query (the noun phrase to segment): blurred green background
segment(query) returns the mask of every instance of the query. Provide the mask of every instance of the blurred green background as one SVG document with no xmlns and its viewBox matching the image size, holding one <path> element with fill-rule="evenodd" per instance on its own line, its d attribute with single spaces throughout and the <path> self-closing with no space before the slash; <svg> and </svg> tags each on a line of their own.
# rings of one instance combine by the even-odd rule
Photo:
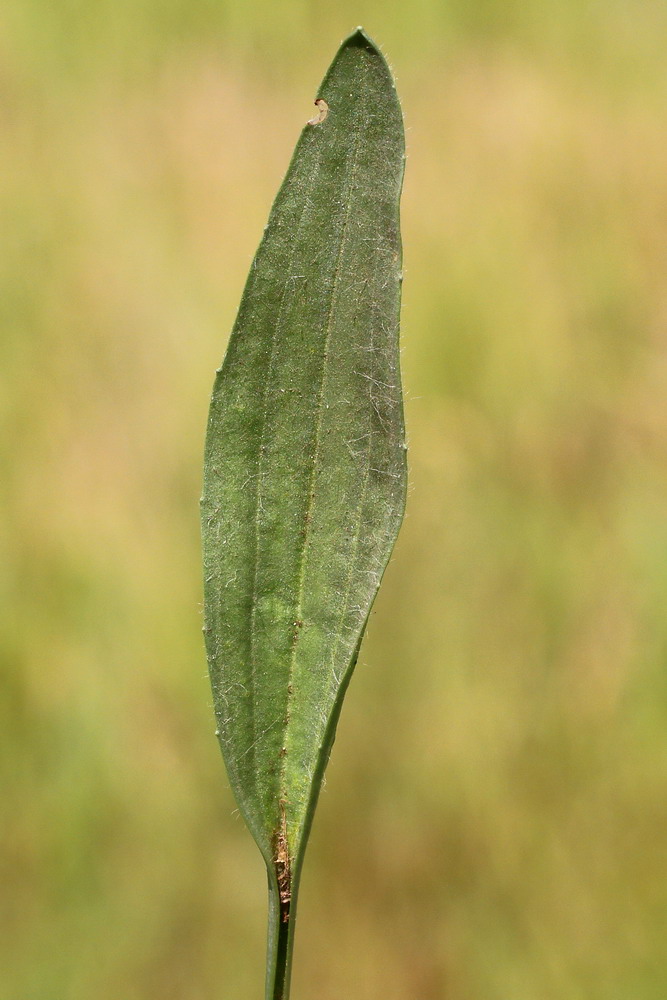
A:
<svg viewBox="0 0 667 1000">
<path fill-rule="evenodd" d="M 408 514 L 349 694 L 314 828 L 302 886 L 293 1000 L 663 1000 L 667 994 L 667 287 L 666 6 L 662 1 L 416 0 L 410 5 L 212 0 L 9 0 L 0 13 L 1 371 L 0 583 L 2 603 L 0 994 L 2 1000 L 248 1000 L 262 996 L 266 884 L 259 854 L 235 811 L 216 743 L 202 641 L 198 498 L 208 396 L 262 227 L 321 78 L 342 38 L 361 22 L 383 47 L 395 70 L 404 106 L 409 153 L 403 207 L 405 262 L 403 354 L 412 469 Z"/>
</svg>

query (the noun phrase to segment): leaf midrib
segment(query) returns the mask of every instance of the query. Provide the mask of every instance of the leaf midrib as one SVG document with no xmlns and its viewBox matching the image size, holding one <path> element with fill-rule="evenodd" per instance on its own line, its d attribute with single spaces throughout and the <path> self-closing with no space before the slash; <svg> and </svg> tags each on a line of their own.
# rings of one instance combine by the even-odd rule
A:
<svg viewBox="0 0 667 1000">
<path fill-rule="evenodd" d="M 346 201 L 346 210 L 340 237 L 340 243 L 334 268 L 334 275 L 324 343 L 322 372 L 317 403 L 317 416 L 314 439 L 314 446 L 308 488 L 308 502 L 305 519 L 305 529 L 299 559 L 298 596 L 294 620 L 299 621 L 302 617 L 307 559 L 307 555 L 311 540 L 312 528 L 312 515 L 315 505 L 316 490 L 315 485 L 321 445 L 325 389 L 328 379 L 330 355 L 329 350 L 333 325 L 334 309 L 338 297 L 341 272 L 341 263 L 346 245 L 352 206 L 352 197 L 355 187 L 361 132 L 361 123 L 355 131 L 354 149 L 348 191 Z M 289 719 L 290 705 L 294 697 L 293 683 L 298 647 L 298 640 L 292 647 L 288 672 L 287 689 L 286 718 Z M 283 801 L 286 794 L 286 773 L 290 751 L 287 727 L 285 739 L 285 753 L 282 758 L 278 778 L 279 801 Z M 359 88 L 359 94 L 363 93 L 364 88 L 362 84 Z M 288 818 L 288 845 L 290 840 Z"/>
<path fill-rule="evenodd" d="M 257 690 L 256 675 L 255 621 L 258 602 L 257 585 L 260 562 L 260 539 L 261 531 L 260 518 L 266 435 L 268 420 L 268 406 L 274 366 L 284 306 L 288 291 L 290 280 L 289 275 L 284 281 L 277 318 L 273 330 L 272 342 L 267 377 L 264 382 L 262 401 L 262 426 L 258 454 L 254 525 L 255 541 L 255 556 L 251 588 L 250 641 L 250 698 L 251 714 L 250 725 L 252 741 L 249 749 L 252 753 L 252 770 L 257 778 L 255 747 L 260 739 L 256 730 L 256 694 Z M 321 151 L 318 155 L 308 182 L 308 193 L 304 195 L 304 204 L 300 215 L 289 264 L 288 273 L 292 275 L 294 262 L 299 246 L 299 237 L 310 201 L 310 195 L 316 185 L 321 165 Z"/>
</svg>

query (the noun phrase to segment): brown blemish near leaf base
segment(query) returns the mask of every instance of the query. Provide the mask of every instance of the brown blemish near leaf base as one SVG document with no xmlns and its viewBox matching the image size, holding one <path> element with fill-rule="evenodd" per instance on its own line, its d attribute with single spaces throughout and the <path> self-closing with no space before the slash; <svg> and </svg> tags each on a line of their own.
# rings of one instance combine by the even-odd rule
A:
<svg viewBox="0 0 667 1000">
<path fill-rule="evenodd" d="M 291 894 L 291 866 L 287 838 L 287 830 L 284 803 L 281 802 L 281 825 L 274 838 L 274 861 L 279 891 L 281 919 L 283 923 L 288 923 L 290 914 Z"/>
</svg>

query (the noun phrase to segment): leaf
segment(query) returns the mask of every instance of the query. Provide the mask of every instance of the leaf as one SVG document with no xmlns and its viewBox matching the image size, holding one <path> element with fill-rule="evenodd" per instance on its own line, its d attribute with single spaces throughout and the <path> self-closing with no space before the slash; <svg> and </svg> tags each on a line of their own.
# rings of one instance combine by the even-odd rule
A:
<svg viewBox="0 0 667 1000">
<path fill-rule="evenodd" d="M 343 43 L 318 92 L 317 115 L 304 127 L 250 272 L 223 366 L 217 373 L 209 416 L 202 507 L 205 589 L 205 634 L 220 744 L 237 802 L 266 862 L 269 879 L 269 935 L 266 1000 L 287 1000 L 297 892 L 305 846 L 342 702 L 371 607 L 400 526 L 405 502 L 406 465 L 398 348 L 401 252 L 398 209 L 404 162 L 402 118 L 393 80 L 382 54 L 360 28 Z"/>
</svg>

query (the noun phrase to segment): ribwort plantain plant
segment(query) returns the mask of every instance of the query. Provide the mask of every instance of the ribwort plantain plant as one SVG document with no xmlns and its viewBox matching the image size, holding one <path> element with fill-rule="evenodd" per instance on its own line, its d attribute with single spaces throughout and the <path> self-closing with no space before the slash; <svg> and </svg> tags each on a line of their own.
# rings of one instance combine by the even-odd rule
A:
<svg viewBox="0 0 667 1000">
<path fill-rule="evenodd" d="M 205 589 L 205 636 L 219 741 L 237 803 L 264 858 L 268 872 L 269 906 L 266 1000 L 288 999 L 298 888 L 304 853 L 345 690 L 356 662 L 367 619 L 402 521 L 406 489 L 406 456 L 398 346 L 401 270 L 399 204 L 405 157 L 401 111 L 390 69 L 377 47 L 360 27 L 342 45 L 316 94 L 316 115 L 305 125 L 252 265 L 226 354 L 213 388 L 206 443 L 202 516 Z"/>
</svg>

